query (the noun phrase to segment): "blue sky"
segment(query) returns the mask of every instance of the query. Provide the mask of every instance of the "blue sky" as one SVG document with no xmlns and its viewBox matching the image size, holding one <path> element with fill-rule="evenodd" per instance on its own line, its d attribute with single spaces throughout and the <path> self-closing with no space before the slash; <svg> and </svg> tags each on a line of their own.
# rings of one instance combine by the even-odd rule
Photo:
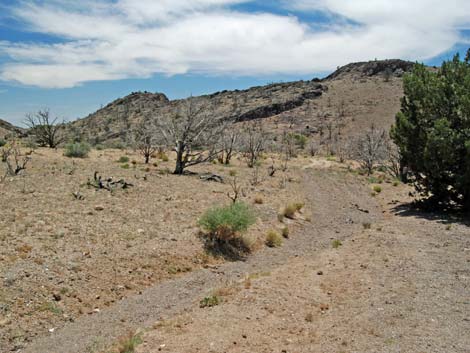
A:
<svg viewBox="0 0 470 353">
<path fill-rule="evenodd" d="M 404 0 L 286 0 L 264 1 L 236 0 L 89 0 L 76 1 L 59 0 L 2 0 L 0 4 L 0 118 L 20 125 L 25 114 L 47 106 L 56 114 L 69 120 L 85 116 L 113 100 L 134 91 L 164 92 L 169 98 L 178 98 L 226 89 L 239 89 L 271 82 L 310 79 L 331 72 L 338 66 L 356 61 L 391 58 L 399 58 L 439 65 L 442 60 L 450 58 L 457 51 L 464 53 L 469 45 L 470 33 L 470 5 L 468 1 Z"/>
</svg>

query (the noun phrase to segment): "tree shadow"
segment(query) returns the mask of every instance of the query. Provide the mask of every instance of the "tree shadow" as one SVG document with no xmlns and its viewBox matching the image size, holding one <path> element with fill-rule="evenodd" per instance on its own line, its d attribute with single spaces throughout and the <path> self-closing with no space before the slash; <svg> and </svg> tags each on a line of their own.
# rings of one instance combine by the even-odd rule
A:
<svg viewBox="0 0 470 353">
<path fill-rule="evenodd" d="M 465 226 L 470 227 L 470 213 L 461 211 L 461 210 L 450 209 L 432 210 L 426 203 L 414 201 L 412 202 L 399 204 L 392 208 L 392 211 L 395 215 L 403 217 L 413 217 L 437 222 L 443 224 L 448 225 L 457 223 Z"/>
</svg>

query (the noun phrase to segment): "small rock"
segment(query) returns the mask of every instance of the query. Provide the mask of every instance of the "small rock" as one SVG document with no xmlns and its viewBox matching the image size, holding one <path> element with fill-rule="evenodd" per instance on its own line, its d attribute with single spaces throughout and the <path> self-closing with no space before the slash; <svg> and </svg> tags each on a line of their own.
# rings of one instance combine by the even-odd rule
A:
<svg viewBox="0 0 470 353">
<path fill-rule="evenodd" d="M 103 211 L 104 209 L 104 207 L 100 205 L 98 205 L 93 208 L 97 211 Z"/>
<path fill-rule="evenodd" d="M 320 276 L 323 275 L 323 271 L 318 271 L 317 274 L 318 275 Z"/>
<path fill-rule="evenodd" d="M 58 293 L 54 293 L 53 295 L 53 299 L 56 301 L 60 301 L 62 299 L 60 294 Z"/>
</svg>

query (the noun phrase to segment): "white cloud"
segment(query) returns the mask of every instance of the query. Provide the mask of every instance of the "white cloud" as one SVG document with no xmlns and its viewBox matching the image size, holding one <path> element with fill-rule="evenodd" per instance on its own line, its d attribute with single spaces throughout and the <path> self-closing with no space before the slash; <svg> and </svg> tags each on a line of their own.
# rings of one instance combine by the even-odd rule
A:
<svg viewBox="0 0 470 353">
<path fill-rule="evenodd" d="M 30 30 L 56 35 L 65 38 L 62 44 L 20 43 L 0 42 L 0 52 L 11 59 L 0 68 L 0 79 L 28 85 L 53 88 L 73 87 L 92 80 L 113 80 L 127 78 L 145 78 L 157 73 L 171 75 L 190 72 L 237 75 L 294 74 L 306 74 L 331 70 L 347 62 L 377 58 L 399 58 L 421 60 L 433 57 L 449 49 L 457 43 L 466 41 L 458 30 L 470 27 L 470 3 L 463 0 L 434 1 L 378 0 L 297 0 L 285 2 L 291 10 L 304 12 L 317 11 L 333 14 L 332 19 L 345 18 L 351 22 L 339 20 L 319 29 L 313 24 L 304 22 L 293 16 L 235 11 L 230 7 L 250 0 L 154 0 L 84 1 L 72 6 L 66 0 L 54 0 L 40 3 L 33 2 L 13 9 L 12 14 L 27 24 Z"/>
</svg>

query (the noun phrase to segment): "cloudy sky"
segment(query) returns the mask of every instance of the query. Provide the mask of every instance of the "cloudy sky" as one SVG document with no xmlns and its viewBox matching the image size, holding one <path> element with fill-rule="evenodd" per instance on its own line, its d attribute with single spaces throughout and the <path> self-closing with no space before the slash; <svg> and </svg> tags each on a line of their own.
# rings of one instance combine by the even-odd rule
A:
<svg viewBox="0 0 470 353">
<path fill-rule="evenodd" d="M 285 0 L 264 1 L 258 0 L 55 0 L 0 0 L 0 117 L 18 124 L 26 113 L 46 106 L 67 119 L 80 118 L 116 98 L 137 90 L 160 91 L 174 98 L 226 89 L 242 88 L 274 81 L 304 79 L 321 76 L 348 62 L 389 58 L 399 58 L 435 64 L 470 45 L 470 2 L 466 0 Z"/>
</svg>

